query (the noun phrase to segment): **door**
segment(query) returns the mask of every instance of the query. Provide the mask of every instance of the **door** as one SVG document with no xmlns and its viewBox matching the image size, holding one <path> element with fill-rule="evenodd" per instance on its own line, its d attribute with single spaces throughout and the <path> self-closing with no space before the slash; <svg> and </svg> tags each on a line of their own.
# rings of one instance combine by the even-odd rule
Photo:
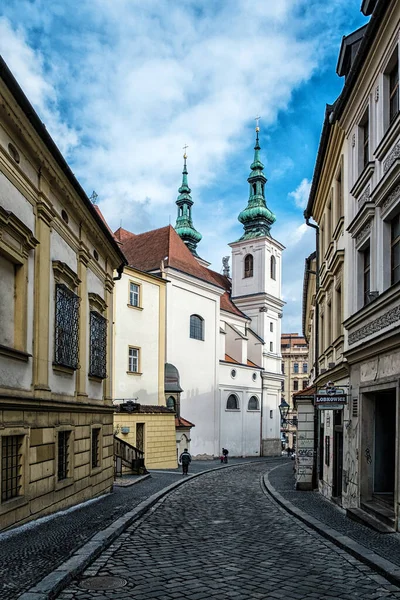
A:
<svg viewBox="0 0 400 600">
<path fill-rule="evenodd" d="M 141 451 L 144 452 L 144 423 L 137 423 L 136 426 L 136 448 Z"/>
<path fill-rule="evenodd" d="M 375 399 L 375 421 L 374 444 L 374 494 L 390 496 L 394 494 L 395 472 L 395 453 L 396 431 L 396 398 L 395 391 L 376 394 Z"/>
<path fill-rule="evenodd" d="M 342 484 L 343 462 L 343 431 L 342 427 L 335 426 L 334 435 L 333 462 L 333 472 L 332 493 L 333 497 L 340 498 L 342 494 Z"/>
</svg>

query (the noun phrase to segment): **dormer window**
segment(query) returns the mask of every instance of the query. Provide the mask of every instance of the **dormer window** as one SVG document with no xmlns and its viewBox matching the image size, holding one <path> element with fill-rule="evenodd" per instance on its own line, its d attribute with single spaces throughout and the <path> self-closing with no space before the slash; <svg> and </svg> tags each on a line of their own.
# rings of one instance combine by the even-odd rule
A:
<svg viewBox="0 0 400 600">
<path fill-rule="evenodd" d="M 253 277 L 253 255 L 249 254 L 245 257 L 244 264 L 244 277 L 246 278 Z"/>
</svg>

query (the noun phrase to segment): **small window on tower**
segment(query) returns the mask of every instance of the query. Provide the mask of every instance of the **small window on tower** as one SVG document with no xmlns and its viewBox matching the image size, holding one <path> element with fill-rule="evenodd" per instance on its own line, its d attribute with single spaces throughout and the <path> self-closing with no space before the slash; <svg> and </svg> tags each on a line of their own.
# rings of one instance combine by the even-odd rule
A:
<svg viewBox="0 0 400 600">
<path fill-rule="evenodd" d="M 270 267 L 270 273 L 271 279 L 276 280 L 276 260 L 275 256 L 271 256 Z"/>
<path fill-rule="evenodd" d="M 245 257 L 244 264 L 244 278 L 253 277 L 253 257 L 250 253 Z"/>
</svg>

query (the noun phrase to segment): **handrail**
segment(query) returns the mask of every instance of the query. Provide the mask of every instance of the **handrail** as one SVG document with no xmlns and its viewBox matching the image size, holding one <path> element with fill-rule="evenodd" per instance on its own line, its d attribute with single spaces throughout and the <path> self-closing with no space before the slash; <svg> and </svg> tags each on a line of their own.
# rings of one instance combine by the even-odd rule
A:
<svg viewBox="0 0 400 600">
<path fill-rule="evenodd" d="M 117 476 L 122 474 L 122 462 L 133 471 L 140 472 L 141 469 L 145 471 L 144 458 L 144 452 L 131 444 L 114 435 L 114 452 L 115 474 Z M 121 460 L 117 460 L 118 457 Z"/>
</svg>

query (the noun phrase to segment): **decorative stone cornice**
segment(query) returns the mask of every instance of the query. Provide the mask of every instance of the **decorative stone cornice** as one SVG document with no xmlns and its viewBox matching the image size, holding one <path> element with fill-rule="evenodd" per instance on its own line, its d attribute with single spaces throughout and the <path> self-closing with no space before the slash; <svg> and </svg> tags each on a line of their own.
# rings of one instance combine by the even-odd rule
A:
<svg viewBox="0 0 400 600">
<path fill-rule="evenodd" d="M 395 200 L 399 198 L 400 194 L 400 184 L 398 184 L 391 193 L 385 200 L 382 205 L 382 209 L 381 207 L 382 213 L 383 213 L 390 207 Z"/>
<path fill-rule="evenodd" d="M 115 286 L 113 279 L 107 274 L 105 278 L 104 285 L 105 289 L 107 292 L 111 293 L 113 292 L 114 284 Z"/>
<path fill-rule="evenodd" d="M 106 311 L 107 307 L 107 305 L 104 299 L 96 293 L 89 293 L 88 296 L 90 309 L 92 310 L 96 310 L 98 312 L 102 314 Z"/>
<path fill-rule="evenodd" d="M 358 199 L 358 210 L 360 210 L 363 206 L 364 204 L 370 200 L 370 196 L 371 190 L 370 185 L 368 185 L 362 194 Z"/>
<path fill-rule="evenodd" d="M 65 263 L 60 261 L 53 261 L 52 263 L 54 276 L 56 283 L 66 283 L 69 287 L 73 288 L 77 288 L 81 281 L 78 277 L 76 273 Z"/>
<path fill-rule="evenodd" d="M 353 332 L 348 336 L 348 340 L 349 346 L 354 344 L 359 341 L 371 335 L 378 332 L 395 323 L 400 322 L 400 306 L 396 306 L 382 315 L 376 319 L 368 323 L 357 330 Z"/>
<path fill-rule="evenodd" d="M 355 239 L 356 243 L 356 245 L 359 245 L 369 234 L 371 230 L 372 226 L 372 220 L 371 218 L 364 226 L 358 234 Z"/>
<path fill-rule="evenodd" d="M 0 206 L 0 244 L 16 258 L 24 259 L 28 257 L 29 252 L 36 247 L 39 242 L 34 236 L 31 230 L 13 213 Z"/>
<path fill-rule="evenodd" d="M 49 227 L 56 216 L 56 214 L 52 207 L 44 202 L 43 201 L 39 201 L 36 206 L 37 216 L 42 220 L 43 220 Z"/>
<path fill-rule="evenodd" d="M 89 249 L 81 242 L 80 243 L 80 247 L 78 253 L 78 260 L 86 267 L 87 267 L 91 259 L 91 257 Z"/>
</svg>

